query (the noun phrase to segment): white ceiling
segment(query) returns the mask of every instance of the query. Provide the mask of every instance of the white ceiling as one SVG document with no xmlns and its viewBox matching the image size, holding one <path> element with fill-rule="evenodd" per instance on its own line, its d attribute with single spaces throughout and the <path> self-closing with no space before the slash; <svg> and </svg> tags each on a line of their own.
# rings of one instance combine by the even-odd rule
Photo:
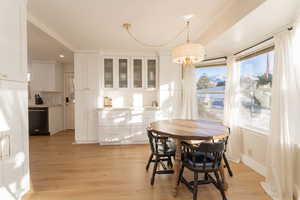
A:
<svg viewBox="0 0 300 200">
<path fill-rule="evenodd" d="M 29 60 L 39 60 L 56 61 L 62 63 L 73 63 L 73 53 L 59 42 L 29 22 L 27 23 L 28 41 L 28 54 Z M 60 59 L 59 55 L 62 54 L 66 57 Z"/>
<path fill-rule="evenodd" d="M 250 13 L 233 26 L 210 43 L 206 46 L 208 57 L 215 57 L 229 55 L 233 53 L 237 52 L 242 49 L 246 48 L 271 36 L 275 33 L 283 30 L 294 21 L 300 2 L 299 0 L 267 0 L 257 8 Z"/>
<path fill-rule="evenodd" d="M 134 34 L 143 41 L 150 43 L 157 44 L 167 41 L 175 35 L 185 26 L 183 16 L 190 14 L 196 15 L 191 21 L 192 29 L 192 39 L 198 39 L 201 34 L 214 19 L 232 0 L 215 0 L 211 1 L 205 0 L 80 0 L 29 0 L 28 5 L 29 13 L 53 31 L 59 34 L 63 38 L 65 43 L 69 44 L 76 50 L 130 50 L 134 51 L 141 50 L 146 50 L 129 37 L 122 27 L 122 23 L 131 23 Z M 183 40 L 186 36 L 182 36 L 180 40 L 170 45 L 174 46 Z"/>
<path fill-rule="evenodd" d="M 118 51 L 125 52 L 129 51 L 140 52 L 168 51 L 173 47 L 185 40 L 185 34 L 165 48 L 157 49 L 142 47 L 131 38 L 122 27 L 122 23 L 131 23 L 133 33 L 142 41 L 154 44 L 163 43 L 176 35 L 185 25 L 183 16 L 193 14 L 194 16 L 191 21 L 191 39 L 207 44 L 207 57 L 222 56 L 227 55 L 239 49 L 247 47 L 265 37 L 269 33 L 290 22 L 295 9 L 295 5 L 298 0 L 217 0 L 210 1 L 204 0 L 108 0 L 28 0 L 29 21 L 33 23 L 28 25 L 29 45 L 29 51 L 31 59 L 48 60 L 56 60 L 67 63 L 73 62 L 73 56 L 72 51 L 93 50 L 100 50 L 111 52 Z M 61 52 L 67 56 L 63 59 L 57 58 Z"/>
</svg>

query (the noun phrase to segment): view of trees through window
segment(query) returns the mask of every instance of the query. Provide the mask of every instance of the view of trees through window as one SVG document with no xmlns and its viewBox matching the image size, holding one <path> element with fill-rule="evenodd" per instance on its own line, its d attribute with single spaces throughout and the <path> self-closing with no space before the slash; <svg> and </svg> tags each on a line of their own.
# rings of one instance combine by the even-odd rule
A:
<svg viewBox="0 0 300 200">
<path fill-rule="evenodd" d="M 239 117 L 239 122 L 242 127 L 265 131 L 268 131 L 270 127 L 271 109 L 271 99 L 272 77 L 274 61 L 274 50 L 263 54 L 243 60 L 239 62 L 240 68 L 240 82 L 239 105 Z M 204 67 L 196 68 L 197 76 L 197 88 L 198 106 L 200 118 L 206 120 L 219 121 L 223 121 L 224 117 L 224 96 L 227 70 L 227 66 L 218 66 L 214 67 Z"/>
<path fill-rule="evenodd" d="M 224 99 L 225 83 L 227 70 L 227 66 L 217 66 L 215 67 L 202 67 L 196 69 L 197 75 L 197 88 L 198 106 L 200 118 L 206 120 L 219 121 L 223 121 L 224 105 Z"/>
<path fill-rule="evenodd" d="M 274 52 L 272 51 L 267 53 L 266 53 L 244 60 L 240 62 L 240 104 L 240 122 L 242 126 L 250 127 L 252 128 L 264 130 L 269 130 L 270 126 L 271 106 L 271 98 L 272 76 L 274 61 Z"/>
</svg>

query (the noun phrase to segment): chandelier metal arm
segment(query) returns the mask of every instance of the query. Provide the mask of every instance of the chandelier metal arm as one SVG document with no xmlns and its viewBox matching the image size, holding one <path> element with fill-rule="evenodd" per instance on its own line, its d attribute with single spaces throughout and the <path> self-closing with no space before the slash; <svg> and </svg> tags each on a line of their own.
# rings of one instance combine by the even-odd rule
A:
<svg viewBox="0 0 300 200">
<path fill-rule="evenodd" d="M 143 46 L 152 47 L 152 48 L 155 47 L 161 47 L 165 46 L 169 44 L 173 41 L 175 40 L 188 29 L 188 26 L 184 27 L 177 35 L 168 41 L 164 43 L 155 45 L 154 44 L 150 44 L 143 42 L 135 37 L 130 31 L 131 24 L 123 24 L 123 26 L 131 37 L 138 43 Z"/>
</svg>

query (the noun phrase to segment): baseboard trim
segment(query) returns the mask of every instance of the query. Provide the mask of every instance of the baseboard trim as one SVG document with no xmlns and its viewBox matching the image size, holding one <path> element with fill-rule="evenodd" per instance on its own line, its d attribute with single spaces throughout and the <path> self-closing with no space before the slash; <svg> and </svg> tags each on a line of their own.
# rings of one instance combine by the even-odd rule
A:
<svg viewBox="0 0 300 200">
<path fill-rule="evenodd" d="M 252 159 L 252 158 L 246 155 L 242 155 L 242 158 L 241 159 L 243 163 L 258 173 L 263 176 L 266 176 L 267 173 L 265 172 L 267 171 L 265 166 Z"/>
</svg>

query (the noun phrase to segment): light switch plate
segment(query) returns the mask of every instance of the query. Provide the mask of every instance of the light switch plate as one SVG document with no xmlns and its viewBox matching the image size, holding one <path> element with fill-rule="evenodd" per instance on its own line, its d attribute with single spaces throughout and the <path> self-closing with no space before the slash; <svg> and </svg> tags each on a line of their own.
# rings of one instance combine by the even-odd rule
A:
<svg viewBox="0 0 300 200">
<path fill-rule="evenodd" d="M 11 150 L 11 147 L 10 142 L 11 144 L 10 136 L 8 135 L 4 135 L 0 137 L 0 159 L 3 160 L 9 159 Z"/>
</svg>

